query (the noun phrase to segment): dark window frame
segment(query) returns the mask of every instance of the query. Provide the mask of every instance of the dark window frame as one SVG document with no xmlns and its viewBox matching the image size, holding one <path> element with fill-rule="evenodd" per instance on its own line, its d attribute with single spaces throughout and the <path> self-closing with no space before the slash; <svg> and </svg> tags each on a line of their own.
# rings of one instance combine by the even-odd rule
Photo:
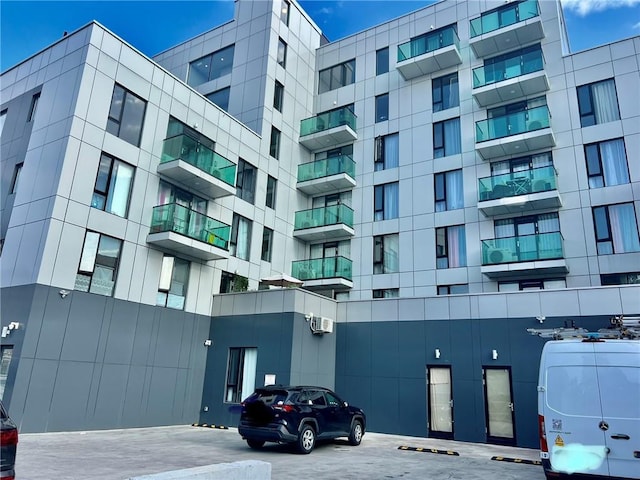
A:
<svg viewBox="0 0 640 480">
<path fill-rule="evenodd" d="M 11 183 L 10 194 L 16 194 L 18 189 L 19 181 L 22 170 L 24 166 L 24 162 L 20 162 L 15 165 Z"/>
<path fill-rule="evenodd" d="M 356 61 L 355 58 L 336 65 L 323 69 L 318 72 L 319 78 L 318 92 L 319 94 L 334 90 L 355 83 L 356 69 Z M 322 90 L 325 83 L 321 80 L 323 76 L 328 76 L 329 81 L 326 90 Z M 338 70 L 337 74 L 333 73 L 334 68 Z"/>
<path fill-rule="evenodd" d="M 213 103 L 223 110 L 228 111 L 230 96 L 230 91 L 231 87 L 229 86 L 217 90 L 210 93 L 206 95 L 206 98 Z M 226 94 L 225 102 L 218 103 L 210 97 L 224 93 Z"/>
<path fill-rule="evenodd" d="M 106 131 L 137 147 L 140 146 L 146 115 L 146 109 L 148 102 L 143 98 L 139 96 L 117 83 L 115 83 L 111 100 L 107 121 Z M 142 114 L 139 123 L 137 138 L 130 139 L 122 133 L 122 125 L 127 123 L 124 118 L 128 95 L 142 102 Z M 116 93 L 122 91 L 122 98 L 120 107 L 117 112 L 114 112 L 114 98 L 116 98 Z"/>
<path fill-rule="evenodd" d="M 605 187 L 609 186 L 606 182 L 603 164 L 602 161 L 602 144 L 618 140 L 622 141 L 625 157 L 625 165 L 627 169 L 627 175 L 629 178 L 629 169 L 627 152 L 624 137 L 620 137 L 587 144 L 584 145 L 585 161 L 586 165 L 588 180 L 595 178 L 601 179 L 602 186 Z M 591 187 L 590 181 L 589 183 L 590 188 L 602 188 L 600 187 Z"/>
<path fill-rule="evenodd" d="M 598 124 L 595 115 L 595 104 L 593 96 L 593 86 L 607 82 L 612 82 L 616 98 L 616 107 L 618 112 L 618 116 L 620 119 L 619 98 L 617 92 L 617 87 L 615 82 L 615 78 L 609 78 L 576 87 L 579 113 L 581 127 L 586 127 Z"/>
<path fill-rule="evenodd" d="M 277 192 L 277 179 L 269 175 L 268 174 L 267 181 L 266 196 L 265 201 L 265 205 L 270 208 L 275 209 L 276 198 Z"/>
<path fill-rule="evenodd" d="M 135 174 L 136 168 L 132 165 L 116 157 L 105 152 L 102 151 L 99 165 L 93 192 L 91 207 L 112 214 L 119 216 L 118 213 L 111 211 L 107 211 L 106 207 L 109 202 L 111 191 L 111 185 L 114 180 L 113 174 L 115 164 L 121 164 L 126 165 L 132 169 L 131 181 L 129 187 L 124 215 L 120 218 L 128 218 L 132 190 L 135 179 Z M 100 190 L 98 186 L 100 171 L 104 159 L 109 159 L 110 161 L 108 174 L 104 190 Z M 97 196 L 103 199 L 102 206 L 97 206 L 94 200 Z"/>
<path fill-rule="evenodd" d="M 279 37 L 278 42 L 278 46 L 276 58 L 277 64 L 281 66 L 282 68 L 286 69 L 287 53 L 288 49 L 288 45 L 283 39 Z M 281 52 L 283 52 L 281 56 Z"/>
<path fill-rule="evenodd" d="M 29 123 L 33 121 L 35 116 L 41 95 L 41 92 L 36 92 L 32 97 L 29 111 L 27 119 L 28 124 Z"/>
<path fill-rule="evenodd" d="M 272 126 L 271 130 L 270 141 L 270 156 L 276 159 L 279 159 L 280 152 L 281 132 L 280 130 L 273 126 Z"/>
<path fill-rule="evenodd" d="M 389 92 L 375 96 L 375 123 L 378 123 L 389 120 Z"/>
<path fill-rule="evenodd" d="M 458 72 L 455 72 L 432 80 L 432 108 L 433 112 L 443 111 L 452 108 L 459 107 L 459 81 Z M 458 89 L 458 96 L 457 94 L 458 101 L 457 105 L 445 106 L 449 102 L 445 102 L 445 82 L 449 83 L 449 88 L 451 88 L 451 81 L 455 76 L 455 84 Z"/>
<path fill-rule="evenodd" d="M 263 231 L 261 251 L 261 260 L 268 262 L 272 261 L 273 246 L 274 230 L 264 226 Z"/>
<path fill-rule="evenodd" d="M 274 94 L 273 107 L 280 112 L 283 112 L 284 100 L 284 85 L 276 80 L 274 88 Z"/>
<path fill-rule="evenodd" d="M 256 181 L 257 173 L 257 168 L 240 157 L 237 165 L 236 186 L 236 196 L 249 203 L 254 204 L 255 202 Z M 252 173 L 249 176 L 248 172 Z"/>
<path fill-rule="evenodd" d="M 384 74 L 389 72 L 389 47 L 386 47 L 376 50 L 376 76 Z"/>
</svg>

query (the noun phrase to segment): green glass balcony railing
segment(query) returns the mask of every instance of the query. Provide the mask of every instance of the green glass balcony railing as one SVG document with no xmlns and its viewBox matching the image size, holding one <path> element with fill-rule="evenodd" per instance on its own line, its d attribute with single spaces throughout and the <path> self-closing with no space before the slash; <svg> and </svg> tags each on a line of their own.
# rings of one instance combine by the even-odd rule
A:
<svg viewBox="0 0 640 480">
<path fill-rule="evenodd" d="M 554 166 L 548 166 L 533 169 L 486 177 L 479 179 L 479 201 L 485 201 L 534 193 L 550 191 L 557 189 L 557 174 Z"/>
<path fill-rule="evenodd" d="M 292 276 L 304 281 L 333 278 L 343 278 L 348 280 L 352 280 L 352 260 L 341 256 L 329 257 L 306 260 L 296 261 L 292 262 Z"/>
<path fill-rule="evenodd" d="M 175 203 L 171 203 L 154 207 L 153 212 L 150 233 L 174 232 L 199 241 L 227 250 L 229 246 L 230 226 L 219 221 Z"/>
<path fill-rule="evenodd" d="M 235 186 L 236 165 L 188 135 L 182 134 L 164 140 L 161 163 L 164 163 L 180 159 L 217 178 L 232 186 Z"/>
<path fill-rule="evenodd" d="M 356 116 L 349 108 L 346 107 L 322 113 L 314 117 L 301 120 L 300 137 L 323 131 L 342 125 L 348 125 L 352 130 L 356 131 Z"/>
<path fill-rule="evenodd" d="M 297 181 L 302 182 L 344 173 L 355 179 L 355 163 L 350 155 L 342 155 L 338 156 L 306 163 L 298 166 L 298 172 Z"/>
<path fill-rule="evenodd" d="M 473 88 L 477 88 L 525 75 L 534 72 L 543 70 L 544 66 L 544 59 L 541 50 L 537 49 L 521 55 L 517 52 L 513 55 L 491 64 L 473 69 Z"/>
<path fill-rule="evenodd" d="M 563 245 L 563 238 L 560 232 L 552 232 L 538 234 L 494 239 L 482 241 L 482 265 L 489 265 L 518 262 L 523 262 L 564 258 Z"/>
<path fill-rule="evenodd" d="M 521 22 L 534 17 L 539 16 L 539 8 L 537 0 L 526 0 L 521 2 L 512 4 L 483 14 L 481 16 L 470 21 L 470 34 L 471 38 L 494 31 L 501 28 Z"/>
<path fill-rule="evenodd" d="M 476 142 L 482 142 L 533 131 L 549 127 L 550 125 L 550 114 L 547 106 L 545 105 L 522 111 L 513 113 L 476 122 Z"/>
<path fill-rule="evenodd" d="M 343 204 L 338 204 L 325 207 L 316 208 L 295 212 L 294 230 L 300 230 L 310 228 L 326 226 L 330 225 L 343 224 L 353 227 L 353 221 L 354 211 L 349 207 Z"/>
<path fill-rule="evenodd" d="M 401 62 L 448 46 L 454 45 L 459 48 L 459 39 L 456 30 L 454 26 L 449 26 L 437 31 L 424 34 L 398 46 L 397 62 Z"/>
</svg>

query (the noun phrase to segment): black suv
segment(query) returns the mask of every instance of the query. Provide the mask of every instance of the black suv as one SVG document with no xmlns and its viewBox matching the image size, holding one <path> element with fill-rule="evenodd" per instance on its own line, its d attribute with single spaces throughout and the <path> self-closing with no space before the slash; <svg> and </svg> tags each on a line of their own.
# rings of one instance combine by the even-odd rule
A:
<svg viewBox="0 0 640 480">
<path fill-rule="evenodd" d="M 339 437 L 348 437 L 350 445 L 359 445 L 365 432 L 366 418 L 364 412 L 359 408 L 350 405 L 342 400 L 332 391 L 323 387 L 300 386 L 267 386 L 258 389 L 242 403 L 242 410 L 238 431 L 251 448 L 261 448 L 265 442 L 290 443 L 295 444 L 301 453 L 310 453 L 315 445 L 316 439 L 333 439 Z"/>
</svg>

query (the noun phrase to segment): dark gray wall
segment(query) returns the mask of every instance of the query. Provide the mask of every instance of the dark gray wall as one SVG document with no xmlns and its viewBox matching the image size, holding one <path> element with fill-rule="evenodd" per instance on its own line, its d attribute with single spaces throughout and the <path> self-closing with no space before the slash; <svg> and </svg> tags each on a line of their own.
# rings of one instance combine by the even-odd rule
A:
<svg viewBox="0 0 640 480">
<path fill-rule="evenodd" d="M 209 334 L 210 318 L 175 310 L 138 304 L 112 298 L 74 291 L 64 298 L 59 295 L 59 289 L 38 285 L 1 289 L 2 324 L 8 319 L 21 322 L 22 327 L 3 340 L 3 344 L 14 344 L 14 357 L 10 369 L 5 399 L 11 414 L 22 432 L 36 432 L 135 427 L 192 423 L 198 419 L 207 351 L 203 344 Z"/>
</svg>

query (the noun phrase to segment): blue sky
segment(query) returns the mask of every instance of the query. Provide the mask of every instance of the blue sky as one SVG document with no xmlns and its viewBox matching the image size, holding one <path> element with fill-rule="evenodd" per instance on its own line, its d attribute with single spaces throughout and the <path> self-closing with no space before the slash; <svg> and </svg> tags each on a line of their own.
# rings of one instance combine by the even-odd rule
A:
<svg viewBox="0 0 640 480">
<path fill-rule="evenodd" d="M 54 1 L 0 0 L 0 71 L 3 71 L 54 42 L 66 31 L 70 32 L 95 19 L 144 53 L 150 56 L 232 19 L 234 0 L 212 1 L 174 1 L 170 0 L 140 1 Z M 602 44 L 640 34 L 640 0 L 563 0 L 572 51 L 578 51 Z M 428 0 L 363 1 L 359 0 L 300 0 L 302 6 L 332 41 L 434 3 Z"/>
</svg>

